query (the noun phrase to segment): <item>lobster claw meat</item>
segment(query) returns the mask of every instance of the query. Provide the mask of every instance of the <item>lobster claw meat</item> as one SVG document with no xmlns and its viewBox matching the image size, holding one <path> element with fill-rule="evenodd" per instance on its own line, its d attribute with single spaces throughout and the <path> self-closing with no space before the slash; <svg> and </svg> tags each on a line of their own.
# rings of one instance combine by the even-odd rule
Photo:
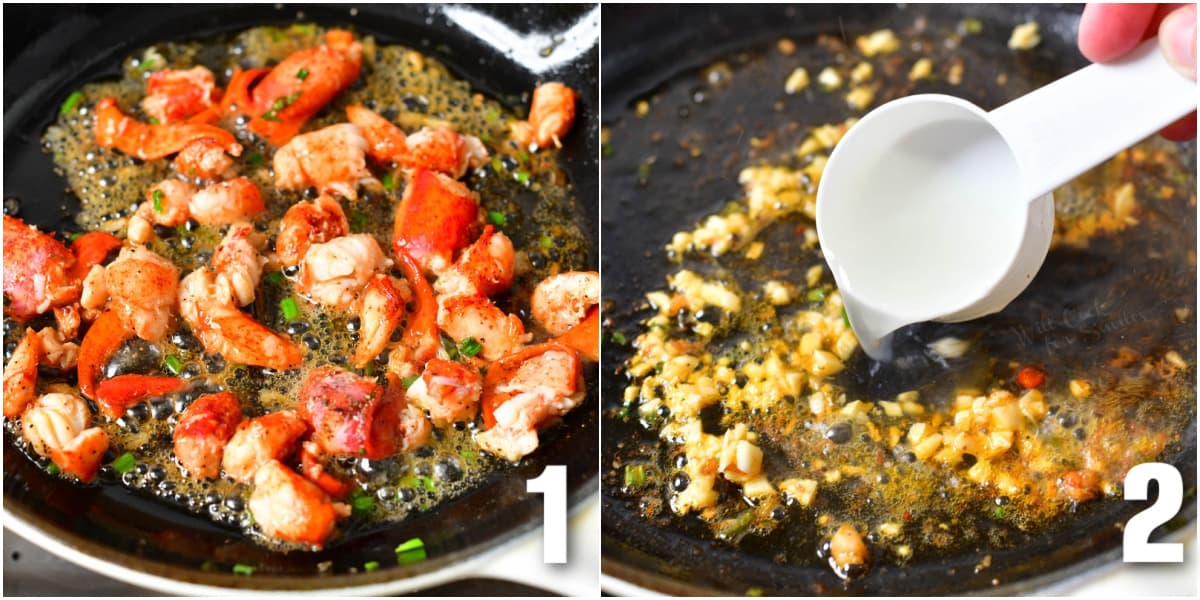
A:
<svg viewBox="0 0 1200 600">
<path fill-rule="evenodd" d="M 146 399 L 182 390 L 187 386 L 187 381 L 174 377 L 152 376 L 136 374 L 123 374 L 101 381 L 95 388 L 95 400 L 101 412 L 110 419 L 117 419 L 130 407 Z"/>
<path fill-rule="evenodd" d="M 398 254 L 401 250 L 408 252 L 426 273 L 440 273 L 452 264 L 455 252 L 469 246 L 482 225 L 482 214 L 476 194 L 460 183 L 425 169 L 416 169 L 396 209 L 393 230 L 394 247 Z"/>
<path fill-rule="evenodd" d="M 383 459 L 395 453 L 401 446 L 403 439 L 398 427 L 405 405 L 403 397 L 371 380 L 334 366 L 324 366 L 311 371 L 301 385 L 299 415 L 313 427 L 312 439 L 324 453 L 341 456 L 364 457 L 374 460 Z"/>
<path fill-rule="evenodd" d="M 80 392 L 89 398 L 96 399 L 96 386 L 101 372 L 109 357 L 126 341 L 134 335 L 133 331 L 125 327 L 116 311 L 108 310 L 101 314 L 92 324 L 85 335 L 80 345 L 77 367 L 78 380 Z"/>
<path fill-rule="evenodd" d="M 143 160 L 155 160 L 177 153 L 193 142 L 204 139 L 213 139 L 230 155 L 237 156 L 241 154 L 242 148 L 231 133 L 213 125 L 186 122 L 159 124 L 143 123 L 122 113 L 114 97 L 108 97 L 99 101 L 95 108 L 96 119 L 94 132 L 98 144 L 106 148 L 114 148 Z"/>
</svg>

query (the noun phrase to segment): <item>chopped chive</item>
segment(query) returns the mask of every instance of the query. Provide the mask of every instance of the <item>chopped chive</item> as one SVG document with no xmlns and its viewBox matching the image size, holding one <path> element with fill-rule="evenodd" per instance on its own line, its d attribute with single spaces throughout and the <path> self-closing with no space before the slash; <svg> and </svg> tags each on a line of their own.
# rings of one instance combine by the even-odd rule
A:
<svg viewBox="0 0 1200 600">
<path fill-rule="evenodd" d="M 369 512 L 373 510 L 375 505 L 373 497 L 365 493 L 360 489 L 356 488 L 352 494 L 351 499 L 351 504 L 354 512 L 361 513 Z"/>
<path fill-rule="evenodd" d="M 236 574 L 250 576 L 256 571 L 256 567 L 239 563 L 237 563 L 232 567 L 232 572 Z"/>
<path fill-rule="evenodd" d="M 974 34 L 980 33 L 982 30 L 982 24 L 980 20 L 975 18 L 967 18 L 962 23 L 966 32 Z"/>
<path fill-rule="evenodd" d="M 300 24 L 292 24 L 291 29 L 299 33 L 312 35 L 316 30 L 316 26 L 312 23 L 304 23 Z"/>
<path fill-rule="evenodd" d="M 308 77 L 309 73 L 307 69 L 302 67 L 298 71 L 296 76 L 299 80 L 304 81 Z"/>
<path fill-rule="evenodd" d="M 261 165 L 264 161 L 264 157 L 262 153 L 256 151 L 248 154 L 247 157 L 247 162 L 252 166 L 257 166 Z"/>
<path fill-rule="evenodd" d="M 503 227 L 506 223 L 506 217 L 504 213 L 496 211 L 488 211 L 487 216 L 487 220 L 489 223 L 498 227 Z"/>
<path fill-rule="evenodd" d="M 47 466 L 47 472 L 51 475 L 56 475 L 60 473 L 60 469 L 56 463 L 52 462 Z"/>
<path fill-rule="evenodd" d="M 842 317 L 844 323 L 846 327 L 851 327 L 851 324 L 847 313 L 845 308 L 843 308 L 841 312 Z"/>
<path fill-rule="evenodd" d="M 475 452 L 469 448 L 463 448 L 459 450 L 459 455 L 465 460 L 470 463 L 473 463 L 477 456 Z"/>
<path fill-rule="evenodd" d="M 441 336 L 441 344 L 449 359 L 456 361 L 460 359 L 457 345 L 454 340 L 444 333 Z"/>
<path fill-rule="evenodd" d="M 207 572 L 213 572 L 218 570 L 218 567 L 216 563 L 210 560 L 205 560 L 201 565 L 201 570 Z"/>
<path fill-rule="evenodd" d="M 427 491 L 431 493 L 436 492 L 436 485 L 433 479 L 429 477 L 423 476 L 419 476 L 418 479 L 419 484 Z"/>
<path fill-rule="evenodd" d="M 152 195 L 154 212 L 163 213 L 163 208 L 162 201 L 163 203 L 164 194 L 161 189 L 155 189 Z"/>
<path fill-rule="evenodd" d="M 612 156 L 614 152 L 614 147 L 610 144 L 606 144 L 602 146 L 602 150 L 603 156 Z"/>
<path fill-rule="evenodd" d="M 160 62 L 155 58 L 153 57 L 148 59 L 144 59 L 139 63 L 138 68 L 139 70 L 144 72 L 147 71 L 152 70 L 160 66 Z"/>
<path fill-rule="evenodd" d="M 67 114 L 74 110 L 84 97 L 80 91 L 76 91 L 71 93 L 61 106 L 61 114 Z"/>
<path fill-rule="evenodd" d="M 993 511 L 993 515 L 995 519 L 999 520 L 1003 520 L 1006 516 L 1006 509 L 1002 506 L 996 506 Z"/>
<path fill-rule="evenodd" d="M 495 173 L 499 173 L 505 170 L 503 163 L 498 155 L 493 155 L 491 160 L 491 164 L 492 168 Z"/>
<path fill-rule="evenodd" d="M 611 337 L 612 341 L 620 345 L 625 345 L 627 342 L 627 338 L 621 331 L 612 332 Z"/>
<path fill-rule="evenodd" d="M 484 131 L 478 136 L 481 141 L 486 142 L 490 142 L 491 140 L 491 136 L 490 132 Z"/>
<path fill-rule="evenodd" d="M 267 283 L 278 286 L 282 284 L 284 280 L 284 277 L 280 271 L 274 271 L 267 274 L 264 278 Z"/>
<path fill-rule="evenodd" d="M 299 309 L 294 298 L 289 297 L 280 301 L 280 307 L 285 318 L 290 321 L 296 319 L 299 315 Z"/>
<path fill-rule="evenodd" d="M 529 161 L 530 157 L 528 153 L 524 151 L 520 151 L 518 155 L 520 162 L 524 163 Z"/>
<path fill-rule="evenodd" d="M 172 375 L 177 375 L 181 372 L 183 367 L 181 359 L 173 355 L 168 355 L 164 360 L 164 367 L 167 372 Z"/>
<path fill-rule="evenodd" d="M 539 241 L 539 245 L 543 248 L 549 248 L 553 245 L 553 241 L 551 237 L 543 235 Z"/>
<path fill-rule="evenodd" d="M 395 551 L 398 563 L 402 565 L 424 561 L 427 557 L 427 555 L 424 543 L 420 538 L 413 538 L 396 546 Z"/>
<path fill-rule="evenodd" d="M 530 173 L 526 171 L 519 171 L 515 176 L 516 180 L 523 185 L 528 185 L 530 180 Z"/>
<path fill-rule="evenodd" d="M 483 349 L 480 343 L 472 337 L 468 337 L 460 342 L 459 349 L 460 353 L 468 357 L 474 357 Z"/>
<path fill-rule="evenodd" d="M 349 216 L 349 221 L 353 231 L 360 234 L 366 226 L 369 219 L 368 215 L 364 212 L 356 210 L 352 210 Z"/>
<path fill-rule="evenodd" d="M 486 118 L 489 123 L 493 122 L 497 120 L 499 116 L 499 111 L 491 107 L 486 114 Z"/>
<path fill-rule="evenodd" d="M 389 190 L 393 189 L 394 185 L 394 179 L 391 173 L 383 175 L 382 184 L 384 188 Z"/>
<path fill-rule="evenodd" d="M 73 242 L 77 240 L 84 235 L 83 234 L 82 232 L 73 232 L 68 236 L 71 241 Z"/>
<path fill-rule="evenodd" d="M 380 565 L 380 563 L 376 561 L 370 561 L 365 563 L 363 567 L 365 572 L 372 572 L 378 569 Z"/>
<path fill-rule="evenodd" d="M 156 118 L 152 117 L 148 119 L 148 123 L 153 125 L 157 125 L 162 123 Z"/>
<path fill-rule="evenodd" d="M 813 302 L 818 303 L 824 301 L 827 295 L 827 293 L 824 289 L 818 288 L 817 289 L 813 289 L 808 292 L 806 298 L 809 302 Z"/>
<path fill-rule="evenodd" d="M 273 110 L 263 113 L 261 116 L 262 119 L 275 122 L 280 122 L 277 116 Z"/>
<path fill-rule="evenodd" d="M 646 481 L 644 465 L 626 465 L 624 472 L 624 486 L 630 488 L 641 488 L 645 486 Z"/>
<path fill-rule="evenodd" d="M 401 379 L 402 384 L 406 390 L 411 387 L 416 380 L 421 377 L 418 375 L 412 375 Z"/>
<path fill-rule="evenodd" d="M 123 474 L 133 470 L 137 461 L 131 453 L 126 452 L 111 463 L 111 465 L 118 473 Z"/>
</svg>

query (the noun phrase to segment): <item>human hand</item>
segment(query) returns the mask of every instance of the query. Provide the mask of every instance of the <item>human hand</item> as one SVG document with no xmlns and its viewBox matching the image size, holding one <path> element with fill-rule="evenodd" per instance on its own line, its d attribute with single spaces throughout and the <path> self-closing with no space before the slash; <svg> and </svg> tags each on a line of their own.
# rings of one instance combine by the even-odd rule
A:
<svg viewBox="0 0 1200 600">
<path fill-rule="evenodd" d="M 1094 62 L 1106 62 L 1115 60 L 1132 50 L 1144 40 L 1157 35 L 1160 47 L 1169 64 L 1190 79 L 1196 80 L 1197 17 L 1196 4 L 1087 4 L 1079 23 L 1078 45 L 1082 55 Z M 1164 128 L 1161 133 L 1165 137 L 1176 142 L 1196 138 L 1196 112 Z"/>
</svg>

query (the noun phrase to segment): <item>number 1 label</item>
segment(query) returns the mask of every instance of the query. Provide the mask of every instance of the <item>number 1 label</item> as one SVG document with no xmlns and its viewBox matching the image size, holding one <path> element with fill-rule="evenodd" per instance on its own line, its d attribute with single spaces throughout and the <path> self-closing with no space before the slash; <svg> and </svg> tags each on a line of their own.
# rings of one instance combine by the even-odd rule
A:
<svg viewBox="0 0 1200 600">
<path fill-rule="evenodd" d="M 1125 500 L 1147 500 L 1150 479 L 1158 482 L 1158 496 L 1154 504 L 1129 519 L 1124 530 L 1124 563 L 1183 563 L 1183 543 L 1151 543 L 1149 539 L 1153 530 L 1175 516 L 1181 508 L 1183 499 L 1183 485 L 1180 473 L 1175 467 L 1162 463 L 1145 463 L 1134 466 L 1125 476 Z"/>
<path fill-rule="evenodd" d="M 536 478 L 527 480 L 527 493 L 541 493 L 544 499 L 543 530 L 543 563 L 565 564 L 567 560 L 566 532 L 567 528 L 566 493 L 566 467 L 562 465 L 550 465 Z"/>
</svg>

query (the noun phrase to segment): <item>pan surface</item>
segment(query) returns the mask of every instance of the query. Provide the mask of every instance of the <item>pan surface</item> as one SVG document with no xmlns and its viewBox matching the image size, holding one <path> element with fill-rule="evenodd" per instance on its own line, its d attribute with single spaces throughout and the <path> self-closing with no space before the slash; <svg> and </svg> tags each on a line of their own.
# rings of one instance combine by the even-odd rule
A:
<svg viewBox="0 0 1200 600">
<path fill-rule="evenodd" d="M 349 28 L 389 44 L 406 44 L 438 58 L 478 90 L 518 109 L 528 105 L 528 93 L 539 81 L 557 79 L 580 92 L 576 125 L 560 155 L 573 184 L 573 213 L 593 246 L 583 264 L 596 266 L 597 196 L 598 17 L 589 6 L 472 7 L 410 6 L 375 7 L 199 6 L 76 7 L 47 9 L 31 5 L 27 7 L 5 6 L 6 36 L 4 148 L 6 211 L 19 205 L 19 216 L 50 231 L 68 227 L 78 204 L 53 171 L 52 158 L 41 151 L 40 139 L 62 98 L 83 83 L 116 76 L 120 61 L 133 51 L 164 40 L 194 40 L 266 24 L 285 25 L 299 20 Z M 551 464 L 566 465 L 569 504 L 575 507 L 595 491 L 597 456 L 596 377 L 589 373 L 589 401 L 543 435 L 540 449 L 516 466 L 497 470 L 476 490 L 400 524 L 361 530 L 331 542 L 322 553 L 271 553 L 233 530 L 156 501 L 118 485 L 78 486 L 47 475 L 6 441 L 4 456 L 4 505 L 7 522 L 51 538 L 98 570 L 107 564 L 192 584 L 245 589 L 358 589 L 381 593 L 414 588 L 404 579 L 448 571 L 540 525 L 542 496 L 525 492 L 525 482 Z M 417 564 L 389 567 L 396 545 L 415 536 L 423 539 L 430 559 Z M 29 35 L 7 34 L 38 20 L 29 14 L 49 9 L 55 27 Z M 230 566 L 239 563 L 257 567 L 253 577 L 231 575 Z M 373 572 L 361 572 L 363 564 L 374 560 L 385 566 Z M 28 40 L 23 49 L 9 45 Z"/>
<path fill-rule="evenodd" d="M 952 87 L 939 80 L 876 98 L 875 105 L 904 93 L 948 93 L 965 97 L 987 110 L 1087 64 L 1074 47 L 1079 6 L 965 6 L 961 5 L 855 6 L 605 6 L 603 39 L 604 191 L 602 210 L 605 311 L 614 329 L 633 341 L 647 315 L 644 293 L 664 288 L 664 276 L 680 267 L 667 259 L 664 249 L 675 231 L 686 230 L 742 194 L 737 175 L 742 167 L 770 161 L 770 150 L 753 151 L 749 140 L 774 140 L 778 148 L 795 148 L 809 127 L 850 117 L 846 105 L 787 97 L 782 86 L 792 67 L 807 66 L 812 74 L 837 57 L 813 43 L 821 33 L 848 39 L 883 28 L 910 32 L 918 21 L 939 44 L 971 17 L 982 22 L 982 34 L 954 49 L 966 63 L 966 85 Z M 1120 559 L 1122 523 L 1148 504 L 1108 500 L 1082 505 L 1051 529 L 1032 532 L 1008 547 L 971 546 L 953 554 L 914 560 L 904 567 L 876 565 L 865 576 L 846 585 L 819 561 L 815 542 L 796 550 L 786 539 L 744 540 L 740 548 L 716 540 L 696 517 L 680 518 L 623 489 L 619 465 L 627 458 L 649 454 L 659 444 L 656 433 L 619 414 L 628 379 L 621 369 L 632 348 L 605 337 L 603 375 L 602 489 L 604 573 L 643 587 L 676 594 L 794 595 L 841 594 L 925 595 L 1026 592 Z M 1027 292 L 1002 313 L 967 324 L 927 324 L 908 330 L 900 355 L 947 335 L 980 341 L 1002 358 L 1030 332 L 1032 357 L 1052 365 L 1084 361 L 1122 335 L 1149 335 L 1155 344 L 1170 345 L 1195 364 L 1195 316 L 1178 323 L 1163 316 L 1166 304 L 1195 308 L 1195 270 L 1186 257 L 1196 242 L 1194 207 L 1180 205 L 1174 213 L 1154 216 L 1151 232 L 1123 239 L 1129 258 L 1108 242 L 1053 252 Z M 918 386 L 945 371 L 935 363 L 890 367 L 859 360 L 847 365 L 845 386 L 867 397 L 886 397 Z M 1195 374 L 1190 370 L 1184 384 L 1191 389 L 1186 424 L 1160 458 L 1179 467 L 1187 494 L 1179 517 L 1156 532 L 1157 537 L 1195 520 Z M 1014 24 L 1037 20 L 1043 40 L 1034 50 L 1013 55 L 1005 45 Z M 1109 302 L 1082 321 L 1060 318 L 1080 304 L 1080 295 Z M 1179 148 L 1180 160 L 1191 173 L 1180 188 L 1195 189 L 1195 143 Z M 734 73 L 727 87 L 715 91 L 711 84 L 718 60 Z M 796 43 L 796 55 L 785 60 L 773 49 L 783 36 Z M 1160 264 L 1143 257 L 1159 242 L 1171 258 Z M 682 140 L 694 140 L 703 153 L 689 156 Z M 769 239 L 767 255 L 786 252 L 786 239 L 774 247 Z M 984 554 L 992 555 L 989 568 L 976 568 Z M 636 107 L 644 100 L 649 110 L 639 119 Z M 1007 85 L 993 82 L 1003 72 Z"/>
</svg>

